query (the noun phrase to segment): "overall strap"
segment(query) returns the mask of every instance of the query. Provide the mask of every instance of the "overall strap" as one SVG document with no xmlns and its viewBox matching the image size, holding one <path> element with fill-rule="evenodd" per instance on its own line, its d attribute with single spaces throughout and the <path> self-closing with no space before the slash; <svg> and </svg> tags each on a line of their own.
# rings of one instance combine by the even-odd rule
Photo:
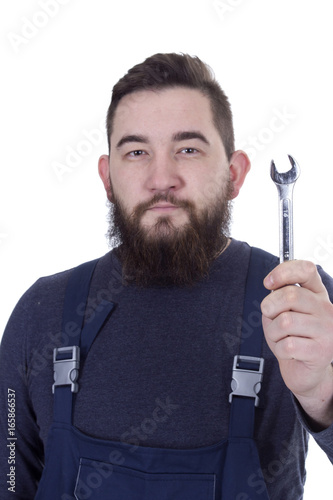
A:
<svg viewBox="0 0 333 500">
<path fill-rule="evenodd" d="M 255 414 L 255 408 L 260 405 L 259 395 L 264 368 L 264 360 L 261 356 L 264 335 L 262 327 L 262 317 L 260 307 L 261 302 L 269 292 L 263 287 L 263 279 L 274 266 L 275 257 L 258 248 L 252 248 L 246 284 L 239 354 L 234 357 L 232 382 L 231 386 L 233 391 L 230 395 L 231 408 L 229 430 L 229 437 L 253 437 Z"/>
<path fill-rule="evenodd" d="M 78 391 L 78 380 L 80 366 L 84 361 L 93 342 L 114 307 L 114 303 L 103 300 L 97 305 L 84 326 L 85 313 L 92 276 L 99 258 L 83 264 L 73 269 L 69 277 L 65 294 L 62 322 L 62 331 L 66 340 L 64 346 L 54 349 L 53 359 L 54 373 L 54 383 L 52 389 L 54 393 L 54 421 L 72 424 L 73 395 Z"/>
</svg>

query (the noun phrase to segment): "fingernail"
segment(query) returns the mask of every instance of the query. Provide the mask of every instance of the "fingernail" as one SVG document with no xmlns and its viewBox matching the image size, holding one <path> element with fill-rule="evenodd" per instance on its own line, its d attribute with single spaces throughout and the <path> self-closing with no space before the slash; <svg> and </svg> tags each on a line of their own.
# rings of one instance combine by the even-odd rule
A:
<svg viewBox="0 0 333 500">
<path fill-rule="evenodd" d="M 267 275 L 264 281 L 264 285 L 269 288 L 271 288 L 274 284 L 274 282 L 272 274 Z"/>
</svg>

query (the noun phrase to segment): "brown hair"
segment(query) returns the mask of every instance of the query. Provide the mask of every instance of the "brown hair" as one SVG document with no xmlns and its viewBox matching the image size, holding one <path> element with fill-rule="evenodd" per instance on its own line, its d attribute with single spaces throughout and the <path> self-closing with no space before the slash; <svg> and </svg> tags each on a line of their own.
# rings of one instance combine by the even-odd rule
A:
<svg viewBox="0 0 333 500">
<path fill-rule="evenodd" d="M 216 80 L 210 67 L 198 58 L 184 54 L 170 53 L 166 54 L 158 53 L 148 58 L 142 63 L 136 65 L 127 72 L 113 87 L 111 103 L 108 110 L 106 124 L 109 149 L 115 111 L 121 99 L 131 93 L 142 90 L 156 90 L 174 87 L 185 87 L 201 91 L 203 95 L 207 96 L 210 100 L 214 123 L 221 137 L 228 158 L 229 160 L 234 150 L 234 134 L 231 108 L 227 97 Z"/>
</svg>

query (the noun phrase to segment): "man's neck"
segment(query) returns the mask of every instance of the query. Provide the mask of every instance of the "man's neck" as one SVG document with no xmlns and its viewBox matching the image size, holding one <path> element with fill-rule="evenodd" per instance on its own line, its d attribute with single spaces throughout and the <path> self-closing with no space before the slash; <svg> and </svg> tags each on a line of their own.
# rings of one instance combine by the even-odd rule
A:
<svg viewBox="0 0 333 500">
<path fill-rule="evenodd" d="M 220 250 L 218 251 L 214 257 L 214 261 L 215 260 L 227 249 L 231 242 L 231 238 L 227 238 L 226 242 L 224 244 Z"/>
</svg>

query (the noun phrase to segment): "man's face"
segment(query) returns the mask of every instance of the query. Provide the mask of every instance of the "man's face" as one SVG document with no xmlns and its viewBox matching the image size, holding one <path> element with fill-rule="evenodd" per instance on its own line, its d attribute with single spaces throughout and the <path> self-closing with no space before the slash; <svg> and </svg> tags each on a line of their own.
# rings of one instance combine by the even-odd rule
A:
<svg viewBox="0 0 333 500">
<path fill-rule="evenodd" d="M 189 220 L 189 213 L 185 207 L 177 206 L 178 201 L 186 200 L 193 204 L 198 214 L 204 209 L 209 208 L 223 192 L 229 176 L 228 163 L 222 141 L 214 125 L 209 100 L 198 91 L 184 88 L 176 88 L 159 91 L 140 91 L 124 97 L 120 102 L 115 114 L 111 140 L 110 163 L 110 174 L 113 195 L 120 203 L 126 213 L 131 216 L 137 207 L 144 203 L 140 218 L 140 225 L 152 234 L 157 221 L 162 217 L 166 217 L 175 228 L 182 228 Z M 151 206 L 151 201 L 161 197 L 161 201 L 154 201 Z M 173 203 L 167 198 L 172 195 Z"/>
<path fill-rule="evenodd" d="M 241 152 L 234 153 L 235 161 L 229 163 L 219 134 L 214 125 L 209 99 L 196 90 L 178 87 L 159 91 L 139 91 L 124 97 L 116 109 L 111 137 L 110 157 L 104 156 L 100 158 L 99 171 L 108 194 L 108 198 L 112 202 L 110 235 L 120 244 L 119 254 L 121 258 L 125 275 L 130 276 L 138 284 L 189 284 L 207 275 L 210 264 L 226 242 L 230 212 L 229 200 L 237 195 L 248 169 L 248 158 Z"/>
</svg>

